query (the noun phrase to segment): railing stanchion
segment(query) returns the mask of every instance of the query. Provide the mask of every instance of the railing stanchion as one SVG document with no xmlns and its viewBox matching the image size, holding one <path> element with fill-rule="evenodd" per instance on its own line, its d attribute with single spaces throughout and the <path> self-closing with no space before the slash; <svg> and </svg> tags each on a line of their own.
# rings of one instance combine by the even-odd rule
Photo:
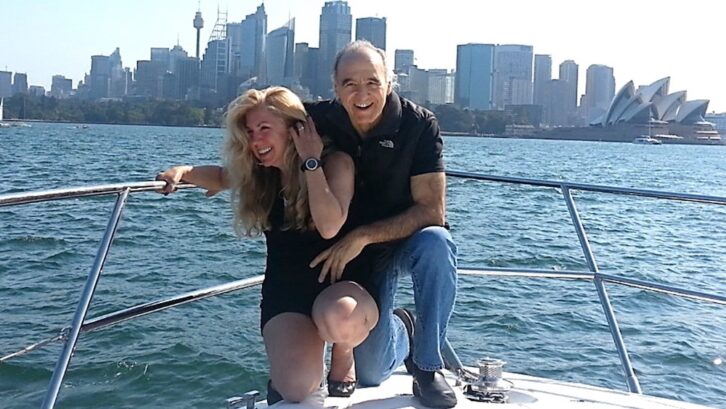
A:
<svg viewBox="0 0 726 409">
<path fill-rule="evenodd" d="M 637 378 L 632 367 L 614 312 L 602 280 L 598 275 L 599 269 L 594 256 L 569 188 L 566 184 L 562 184 L 561 187 L 563 196 L 565 200 L 589 269 L 595 274 L 594 282 L 608 325 L 625 373 L 628 390 L 633 393 L 641 394 L 642 391 Z"/>
<path fill-rule="evenodd" d="M 115 234 L 119 224 L 123 209 L 131 189 L 127 188 L 117 196 L 118 197 L 92 267 L 90 271 L 74 316 L 69 334 L 55 368 L 47 391 L 41 407 L 45 409 L 54 407 L 74 350 L 98 282 Z"/>
</svg>

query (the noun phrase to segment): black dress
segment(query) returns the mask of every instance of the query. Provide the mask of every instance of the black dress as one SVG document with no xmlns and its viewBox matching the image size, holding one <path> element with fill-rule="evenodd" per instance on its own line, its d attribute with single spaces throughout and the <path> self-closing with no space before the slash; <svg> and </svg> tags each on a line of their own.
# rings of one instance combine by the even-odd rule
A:
<svg viewBox="0 0 726 409">
<path fill-rule="evenodd" d="M 309 267 L 310 262 L 320 253 L 334 244 L 343 235 L 342 231 L 336 238 L 328 239 L 321 237 L 317 230 L 282 230 L 284 219 L 284 200 L 278 197 L 273 206 L 270 216 L 271 228 L 264 232 L 266 238 L 267 254 L 265 276 L 262 286 L 261 317 L 260 329 L 273 317 L 284 312 L 294 312 L 310 316 L 315 298 L 331 284 L 328 275 L 322 284 L 317 281 L 323 262 L 314 268 Z M 348 263 L 341 279 L 354 281 L 360 284 L 370 292 L 370 274 L 372 267 L 371 262 L 366 262 L 365 253 Z"/>
</svg>

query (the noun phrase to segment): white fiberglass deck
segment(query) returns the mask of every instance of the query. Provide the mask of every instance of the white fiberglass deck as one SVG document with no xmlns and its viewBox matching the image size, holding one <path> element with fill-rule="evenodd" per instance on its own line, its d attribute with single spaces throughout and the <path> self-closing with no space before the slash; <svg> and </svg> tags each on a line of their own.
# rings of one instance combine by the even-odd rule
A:
<svg viewBox="0 0 726 409">
<path fill-rule="evenodd" d="M 582 384 L 562 382 L 548 379 L 509 373 L 505 373 L 503 378 L 515 384 L 509 394 L 509 402 L 505 404 L 476 402 L 468 399 L 463 395 L 461 387 L 455 387 L 458 400 L 457 408 L 530 408 L 534 409 L 551 408 L 582 408 L 675 409 L 687 409 L 706 408 L 705 406 L 596 387 Z M 270 407 L 277 409 L 306 409 L 335 408 L 376 409 L 425 408 L 412 394 L 412 379 L 402 366 L 391 378 L 378 387 L 366 388 L 358 388 L 350 398 L 326 398 L 327 393 L 322 390 L 299 404 L 280 402 Z M 455 385 L 455 376 L 447 371 L 446 375 L 451 385 Z M 266 403 L 258 403 L 257 408 L 266 408 Z"/>
</svg>

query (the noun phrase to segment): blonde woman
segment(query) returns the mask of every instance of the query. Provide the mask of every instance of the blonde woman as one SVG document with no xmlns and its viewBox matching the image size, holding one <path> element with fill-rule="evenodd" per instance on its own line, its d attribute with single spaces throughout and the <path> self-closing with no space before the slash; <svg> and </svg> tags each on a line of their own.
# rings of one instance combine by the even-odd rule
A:
<svg viewBox="0 0 726 409">
<path fill-rule="evenodd" d="M 270 366 L 271 383 L 268 387 L 268 402 L 281 398 L 294 402 L 301 401 L 318 388 L 323 378 L 324 342 L 334 343 L 328 386 L 331 395 L 349 396 L 355 388 L 355 371 L 352 352 L 367 336 L 378 320 L 378 311 L 374 300 L 361 284 L 369 276 L 370 264 L 362 260 L 349 264 L 342 274 L 331 272 L 329 278 L 321 274 L 321 268 L 309 266 L 314 257 L 332 244 L 345 223 L 354 188 L 354 163 L 346 153 L 327 150 L 298 97 L 286 88 L 272 87 L 264 90 L 250 90 L 229 105 L 226 120 L 228 133 L 224 150 L 224 166 L 176 166 L 158 175 L 157 179 L 168 182 L 162 193 L 171 193 L 179 182 L 191 183 L 206 189 L 209 196 L 226 189 L 231 189 L 236 229 L 242 236 L 265 235 L 267 248 L 265 278 L 262 286 L 261 327 Z"/>
</svg>

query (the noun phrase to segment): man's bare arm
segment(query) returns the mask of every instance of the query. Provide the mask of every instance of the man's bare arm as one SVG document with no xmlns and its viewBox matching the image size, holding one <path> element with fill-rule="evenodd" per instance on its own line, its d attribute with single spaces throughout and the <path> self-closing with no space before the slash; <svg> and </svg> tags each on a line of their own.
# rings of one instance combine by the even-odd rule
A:
<svg viewBox="0 0 726 409">
<path fill-rule="evenodd" d="M 322 262 L 321 272 L 318 279 L 321 283 L 330 272 L 331 283 L 341 277 L 345 267 L 349 262 L 360 254 L 364 247 L 370 244 L 390 241 L 407 237 L 423 227 L 435 225 L 442 226 L 445 221 L 445 201 L 446 181 L 445 174 L 441 172 L 418 175 L 411 178 L 411 189 L 414 205 L 400 214 L 387 219 L 354 229 L 335 244 L 321 253 L 309 264 L 312 268 Z"/>
</svg>

